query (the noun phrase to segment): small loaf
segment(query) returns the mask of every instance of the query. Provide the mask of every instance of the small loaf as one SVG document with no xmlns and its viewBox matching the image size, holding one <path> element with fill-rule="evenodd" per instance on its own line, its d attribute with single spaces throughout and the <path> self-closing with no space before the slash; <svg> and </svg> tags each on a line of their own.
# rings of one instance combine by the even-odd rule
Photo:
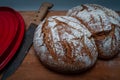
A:
<svg viewBox="0 0 120 80">
<path fill-rule="evenodd" d="M 81 5 L 68 10 L 67 16 L 71 16 L 75 18 L 81 22 L 91 33 L 91 34 L 95 41 L 96 47 L 97 45 L 98 53 L 99 57 L 103 59 L 109 59 L 115 56 L 120 50 L 120 18 L 118 14 L 114 11 L 112 10 L 99 5 L 93 4 L 83 4 L 85 5 Z"/>
<path fill-rule="evenodd" d="M 88 69 L 94 65 L 97 59 L 98 54 L 96 46 L 94 40 L 91 36 L 91 32 L 78 20 L 75 18 L 67 16 L 51 16 L 43 21 L 37 28 L 35 32 L 34 38 L 33 43 L 34 41 L 34 47 L 36 52 L 39 57 L 41 62 L 47 67 L 55 71 L 65 73 L 78 73 L 87 69 Z"/>
</svg>

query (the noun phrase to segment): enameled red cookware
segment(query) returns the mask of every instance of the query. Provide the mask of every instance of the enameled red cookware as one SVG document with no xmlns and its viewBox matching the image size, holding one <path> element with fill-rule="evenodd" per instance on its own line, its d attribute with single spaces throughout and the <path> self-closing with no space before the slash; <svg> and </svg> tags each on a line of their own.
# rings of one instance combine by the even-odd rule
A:
<svg viewBox="0 0 120 80">
<path fill-rule="evenodd" d="M 0 70 L 1 70 L 5 67 L 15 54 L 20 46 L 21 43 L 24 35 L 24 28 L 25 24 L 24 26 L 24 21 L 22 17 L 19 13 L 12 9 L 7 7 L 0 7 Z"/>
</svg>

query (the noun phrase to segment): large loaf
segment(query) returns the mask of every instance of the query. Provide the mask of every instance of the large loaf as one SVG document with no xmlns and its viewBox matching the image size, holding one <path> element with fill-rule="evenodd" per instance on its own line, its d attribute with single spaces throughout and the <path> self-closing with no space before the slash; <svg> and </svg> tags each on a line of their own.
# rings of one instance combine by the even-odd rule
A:
<svg viewBox="0 0 120 80">
<path fill-rule="evenodd" d="M 90 68 L 96 63 L 97 59 L 97 57 L 104 59 L 110 59 L 120 52 L 120 18 L 118 14 L 114 11 L 110 9 L 103 7 L 99 5 L 93 4 L 85 4 L 73 8 L 68 11 L 66 15 L 67 16 L 52 16 L 48 18 L 45 19 L 37 28 L 35 32 L 34 39 L 34 47 L 36 52 L 40 59 L 41 63 L 42 63 L 47 67 L 55 71 L 65 73 L 78 73 L 86 70 Z"/>
<path fill-rule="evenodd" d="M 93 4 L 83 4 L 85 5 L 81 5 L 73 8 L 68 11 L 67 16 L 71 16 L 74 17 L 80 21 L 91 33 L 91 34 L 95 41 L 96 46 L 97 46 L 99 57 L 103 59 L 109 59 L 113 57 L 117 54 L 118 54 L 118 53 L 120 49 L 120 18 L 118 14 L 114 11 L 112 10 L 99 5 Z"/>
<path fill-rule="evenodd" d="M 98 54 L 97 51 L 96 46 L 94 42 L 94 40 L 91 36 L 91 32 L 79 21 L 76 19 L 72 17 L 64 16 L 53 16 L 44 20 L 37 28 L 35 32 L 34 41 L 34 46 L 38 56 L 40 57 L 41 62 L 49 68 L 56 71 L 64 73 L 75 73 L 83 71 L 90 68 L 90 67 L 94 65 L 97 59 Z"/>
</svg>

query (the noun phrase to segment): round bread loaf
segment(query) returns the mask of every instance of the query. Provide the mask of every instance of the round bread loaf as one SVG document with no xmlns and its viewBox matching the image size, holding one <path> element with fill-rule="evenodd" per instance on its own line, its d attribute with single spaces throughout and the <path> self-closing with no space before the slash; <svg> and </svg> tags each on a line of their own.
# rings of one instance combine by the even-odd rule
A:
<svg viewBox="0 0 120 80">
<path fill-rule="evenodd" d="M 94 65 L 96 61 L 98 55 L 96 47 L 94 40 L 91 36 L 91 34 L 86 27 L 82 24 L 76 19 L 72 17 L 64 16 L 53 16 L 44 20 L 37 28 L 35 32 L 34 39 L 34 47 L 36 52 L 40 59 L 42 63 L 52 70 L 64 73 L 77 73 L 87 69 Z"/>
<path fill-rule="evenodd" d="M 98 54 L 100 58 L 105 59 L 109 59 L 113 57 L 119 52 L 120 48 L 120 18 L 118 14 L 114 11 L 110 9 L 103 7 L 99 5 L 93 4 L 83 4 L 85 5 L 81 5 L 73 8 L 68 11 L 67 16 L 71 16 L 76 18 L 77 19 L 90 31 L 92 36 L 95 40 L 96 45 L 98 50 Z"/>
</svg>

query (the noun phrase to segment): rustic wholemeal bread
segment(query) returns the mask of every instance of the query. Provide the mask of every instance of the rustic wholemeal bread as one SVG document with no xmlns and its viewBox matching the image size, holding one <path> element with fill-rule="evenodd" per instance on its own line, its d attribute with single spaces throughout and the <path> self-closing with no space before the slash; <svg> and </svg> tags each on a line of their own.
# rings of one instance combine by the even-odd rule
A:
<svg viewBox="0 0 120 80">
<path fill-rule="evenodd" d="M 120 48 L 120 18 L 118 14 L 114 11 L 110 9 L 103 7 L 99 5 L 93 4 L 83 4 L 85 5 L 81 5 L 73 8 L 68 11 L 67 16 L 71 16 L 76 18 L 77 19 L 90 31 L 92 36 L 95 40 L 95 44 L 96 44 L 98 50 L 98 54 L 100 58 L 105 59 L 109 59 L 113 57 L 119 52 Z"/>
<path fill-rule="evenodd" d="M 53 70 L 64 73 L 77 73 L 85 70 L 91 67 L 95 64 L 98 55 L 95 43 L 94 44 L 94 40 L 91 36 L 91 33 L 81 22 L 76 19 L 72 17 L 64 16 L 51 16 L 43 21 L 37 28 L 35 32 L 34 39 L 34 47 L 36 52 L 40 59 L 40 60 L 44 65 Z"/>
</svg>

